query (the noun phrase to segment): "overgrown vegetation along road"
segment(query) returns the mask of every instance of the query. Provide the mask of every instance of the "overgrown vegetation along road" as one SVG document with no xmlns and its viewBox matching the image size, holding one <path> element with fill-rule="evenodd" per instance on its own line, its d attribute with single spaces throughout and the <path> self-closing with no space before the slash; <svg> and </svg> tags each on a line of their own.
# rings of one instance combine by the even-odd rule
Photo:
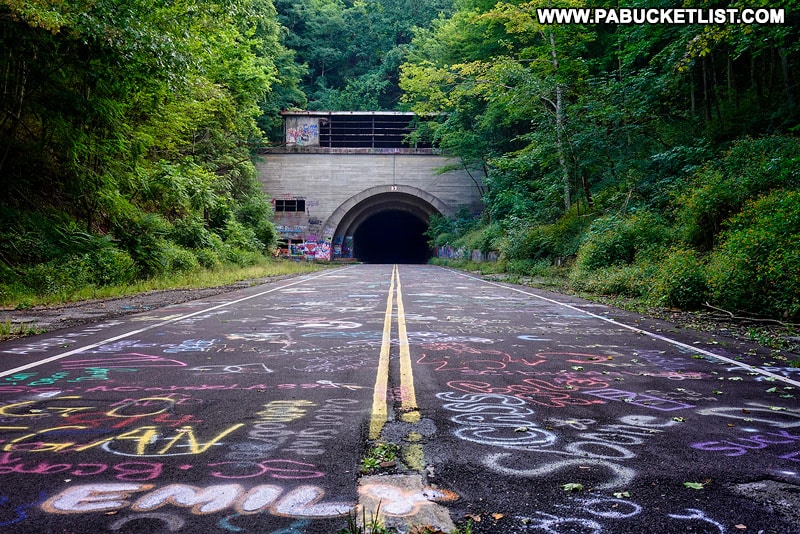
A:
<svg viewBox="0 0 800 534">
<path fill-rule="evenodd" d="M 458 260 L 444 260 L 434 259 L 434 264 L 470 272 L 490 280 L 519 284 L 554 292 L 574 295 L 592 301 L 609 305 L 639 314 L 644 318 L 659 319 L 672 324 L 676 330 L 688 329 L 720 337 L 728 337 L 760 345 L 766 349 L 762 354 L 765 363 L 771 362 L 780 366 L 800 367 L 800 325 L 781 320 L 735 314 L 706 304 L 696 309 L 683 309 L 654 304 L 650 298 L 606 294 L 588 291 L 581 284 L 576 284 L 568 275 L 568 269 L 549 266 L 521 273 L 508 266 L 507 262 L 477 262 Z"/>
<path fill-rule="evenodd" d="M 469 0 L 456 3 L 455 13 L 416 35 L 400 80 L 405 100 L 414 111 L 440 117 L 425 126 L 427 134 L 479 176 L 485 173 L 485 211 L 478 220 L 469 213 L 433 221 L 430 234 L 435 245 L 497 252 L 511 271 L 528 276 L 553 264 L 569 264 L 572 284 L 588 292 L 647 298 L 659 306 L 700 309 L 705 302 L 739 315 L 755 315 L 800 322 L 800 141 L 797 137 L 800 114 L 797 78 L 800 44 L 796 8 L 784 25 L 715 26 L 638 24 L 620 25 L 540 24 L 535 13 L 540 1 L 485 2 Z"/>
<path fill-rule="evenodd" d="M 646 300 L 651 306 L 701 309 L 706 302 L 735 314 L 762 316 L 789 322 L 800 320 L 800 106 L 800 27 L 795 0 L 786 2 L 786 24 L 725 26 L 685 24 L 544 25 L 535 18 L 538 1 L 367 0 L 353 3 L 336 0 L 191 0 L 175 4 L 137 0 L 121 11 L 115 1 L 13 2 L 0 2 L 0 80 L 2 84 L 0 130 L 0 302 L 57 302 L 82 288 L 126 285 L 162 275 L 258 264 L 278 239 L 253 163 L 260 147 L 280 140 L 280 109 L 407 109 L 432 117 L 407 141 L 432 143 L 473 175 L 487 207 L 483 214 L 461 213 L 456 219 L 434 218 L 429 231 L 433 244 L 497 252 L 510 272 L 526 276 L 568 262 L 573 286 L 581 291 Z"/>
</svg>

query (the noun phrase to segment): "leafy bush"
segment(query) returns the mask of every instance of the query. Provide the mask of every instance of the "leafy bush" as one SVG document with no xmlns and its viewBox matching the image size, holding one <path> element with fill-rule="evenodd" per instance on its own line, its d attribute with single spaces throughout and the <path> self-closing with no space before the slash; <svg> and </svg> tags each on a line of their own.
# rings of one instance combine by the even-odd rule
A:
<svg viewBox="0 0 800 534">
<path fill-rule="evenodd" d="M 224 260 L 229 263 L 242 267 L 257 265 L 263 260 L 263 255 L 257 252 L 236 247 L 227 246 L 225 250 L 224 255 Z"/>
<path fill-rule="evenodd" d="M 200 266 L 207 269 L 218 269 L 223 264 L 218 253 L 215 249 L 209 248 L 204 248 L 194 251 L 195 255 Z"/>
<path fill-rule="evenodd" d="M 713 299 L 719 306 L 732 310 L 794 318 L 800 317 L 800 211 L 800 191 L 777 191 L 767 196 L 746 204 L 741 213 L 730 220 L 721 236 L 722 243 L 710 256 L 708 268 L 708 281 Z"/>
<path fill-rule="evenodd" d="M 526 276 L 547 276 L 551 274 L 553 268 L 549 260 L 512 260 L 514 261 L 509 261 L 506 267 L 506 271 L 510 273 Z"/>
<path fill-rule="evenodd" d="M 253 195 L 246 200 L 236 211 L 236 220 L 252 230 L 255 237 L 261 244 L 261 249 L 265 251 L 273 249 L 277 243 L 278 235 L 271 221 L 272 217 L 272 207 L 263 195 Z"/>
<path fill-rule="evenodd" d="M 255 252 L 260 252 L 265 251 L 265 244 L 258 239 L 253 229 L 244 225 L 238 221 L 231 218 L 227 222 L 223 231 L 223 237 L 225 242 L 228 246 L 246 251 Z"/>
<path fill-rule="evenodd" d="M 684 309 L 694 309 L 699 307 L 708 299 L 708 286 L 704 266 L 695 250 L 680 248 L 669 251 L 665 258 L 660 262 L 654 275 L 650 296 L 657 304 Z"/>
<path fill-rule="evenodd" d="M 518 224 L 511 225 L 508 230 L 508 238 L 503 241 L 504 245 L 502 252 L 510 260 L 545 260 L 556 261 L 576 255 L 589 216 L 579 215 L 576 207 L 558 219 L 555 223 L 546 225 Z"/>
<path fill-rule="evenodd" d="M 166 262 L 166 272 L 183 273 L 196 271 L 200 269 L 200 264 L 196 256 L 189 249 L 170 243 L 164 247 L 164 255 Z"/>
<path fill-rule="evenodd" d="M 611 295 L 619 295 L 631 297 L 642 297 L 647 295 L 656 269 L 654 265 L 648 262 L 643 262 L 630 265 L 618 265 L 600 268 L 589 272 L 573 269 L 570 273 L 569 277 L 572 284 L 576 289 L 598 294 Z"/>
<path fill-rule="evenodd" d="M 91 270 L 91 279 L 92 283 L 99 286 L 116 285 L 126 284 L 132 282 L 136 276 L 136 265 L 134 260 L 126 251 L 120 250 L 114 247 L 110 246 L 99 248 L 88 255 L 87 262 Z"/>
<path fill-rule="evenodd" d="M 707 165 L 697 172 L 692 180 L 675 198 L 677 225 L 682 228 L 683 236 L 687 242 L 704 250 L 711 250 L 724 226 L 724 221 L 741 210 L 747 201 L 776 189 L 800 189 L 800 139 L 776 136 L 757 139 L 743 139 L 733 145 L 721 160 Z"/>
<path fill-rule="evenodd" d="M 555 253 L 555 245 L 552 233 L 548 226 L 534 225 L 521 221 L 513 221 L 508 226 L 507 235 L 502 241 L 501 251 L 509 261 L 522 261 L 529 260 L 534 261 L 552 257 Z"/>
<path fill-rule="evenodd" d="M 430 216 L 427 228 L 424 235 L 428 237 L 430 246 L 441 246 L 451 244 L 456 238 L 454 231 L 454 223 L 453 219 L 437 213 L 435 213 Z"/>
<path fill-rule="evenodd" d="M 616 216 L 608 216 L 597 219 L 591 224 L 584 241 L 578 250 L 576 266 L 581 271 L 589 271 L 617 265 L 634 263 L 637 253 L 643 252 L 651 248 L 662 246 L 670 240 L 671 232 L 662 219 L 658 215 L 648 212 L 639 212 L 624 218 Z"/>
<path fill-rule="evenodd" d="M 175 221 L 169 235 L 170 239 L 174 241 L 181 246 L 192 249 L 198 249 L 211 246 L 211 232 L 206 228 L 203 220 L 199 217 L 188 217 Z"/>
<path fill-rule="evenodd" d="M 64 215 L 59 215 L 21 211 L 0 206 L 0 253 L 6 262 L 16 265 L 30 265 L 50 261 L 64 253 L 60 238 L 56 229 L 69 221 Z"/>
<path fill-rule="evenodd" d="M 497 242 L 503 231 L 499 225 L 494 224 L 476 228 L 466 232 L 465 234 L 451 242 L 457 248 L 463 248 L 470 251 L 474 250 L 478 250 L 485 254 L 497 250 Z"/>
<path fill-rule="evenodd" d="M 66 296 L 77 288 L 90 285 L 91 281 L 91 269 L 87 257 L 75 255 L 44 263 L 36 264 L 26 270 L 25 283 L 40 296 L 55 295 Z"/>
<path fill-rule="evenodd" d="M 171 225 L 162 217 L 156 214 L 145 213 L 124 217 L 120 217 L 114 221 L 112 229 L 114 234 L 136 263 L 139 275 L 147 277 L 163 273 L 168 267 L 168 259 L 166 255 L 166 250 L 169 246 L 164 237 L 170 233 Z"/>
</svg>

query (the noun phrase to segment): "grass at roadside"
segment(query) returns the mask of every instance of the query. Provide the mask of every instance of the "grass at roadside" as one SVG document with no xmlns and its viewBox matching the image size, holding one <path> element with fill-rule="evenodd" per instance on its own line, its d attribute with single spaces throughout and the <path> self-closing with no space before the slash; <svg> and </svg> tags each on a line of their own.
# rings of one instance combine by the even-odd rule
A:
<svg viewBox="0 0 800 534">
<path fill-rule="evenodd" d="M 53 294 L 41 295 L 30 293 L 0 293 L 0 306 L 7 308 L 27 308 L 39 305 L 53 305 L 92 299 L 124 297 L 155 290 L 184 289 L 197 289 L 222 286 L 246 280 L 258 280 L 269 277 L 308 273 L 327 268 L 328 264 L 309 262 L 297 262 L 285 260 L 265 260 L 263 262 L 245 267 L 235 266 L 224 266 L 213 269 L 204 269 L 187 272 L 167 274 L 123 285 L 115 285 L 98 287 L 90 286 Z"/>
</svg>

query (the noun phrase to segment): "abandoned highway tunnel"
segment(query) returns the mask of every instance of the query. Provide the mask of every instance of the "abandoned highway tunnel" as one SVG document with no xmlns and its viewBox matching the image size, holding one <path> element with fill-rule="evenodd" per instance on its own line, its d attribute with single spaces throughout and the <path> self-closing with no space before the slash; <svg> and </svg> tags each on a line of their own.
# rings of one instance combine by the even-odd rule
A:
<svg viewBox="0 0 800 534">
<path fill-rule="evenodd" d="M 366 263 L 426 263 L 431 257 L 432 253 L 425 233 L 428 228 L 427 223 L 406 212 L 397 210 L 385 210 L 371 216 L 355 230 L 353 237 L 355 258 Z"/>
<path fill-rule="evenodd" d="M 256 166 L 265 192 L 272 202 L 281 255 L 326 261 L 337 260 L 356 260 L 369 263 L 425 263 L 436 252 L 429 247 L 425 233 L 433 215 L 451 216 L 462 207 L 477 215 L 482 209 L 483 175 L 467 170 L 429 145 L 410 145 L 407 140 L 414 127 L 414 114 L 398 112 L 327 112 L 294 111 L 283 112 L 285 136 L 282 143 L 265 150 Z"/>
</svg>

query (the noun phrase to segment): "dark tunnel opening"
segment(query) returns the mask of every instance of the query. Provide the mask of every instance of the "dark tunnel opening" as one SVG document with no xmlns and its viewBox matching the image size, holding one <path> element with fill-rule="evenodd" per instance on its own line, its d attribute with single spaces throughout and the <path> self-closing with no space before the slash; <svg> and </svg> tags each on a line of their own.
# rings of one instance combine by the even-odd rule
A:
<svg viewBox="0 0 800 534">
<path fill-rule="evenodd" d="M 355 231 L 353 236 L 354 256 L 360 261 L 367 263 L 426 263 L 431 257 L 431 251 L 428 245 L 428 240 L 424 233 L 428 227 L 426 223 L 410 213 L 397 210 L 387 210 L 374 214 L 362 222 Z"/>
</svg>

